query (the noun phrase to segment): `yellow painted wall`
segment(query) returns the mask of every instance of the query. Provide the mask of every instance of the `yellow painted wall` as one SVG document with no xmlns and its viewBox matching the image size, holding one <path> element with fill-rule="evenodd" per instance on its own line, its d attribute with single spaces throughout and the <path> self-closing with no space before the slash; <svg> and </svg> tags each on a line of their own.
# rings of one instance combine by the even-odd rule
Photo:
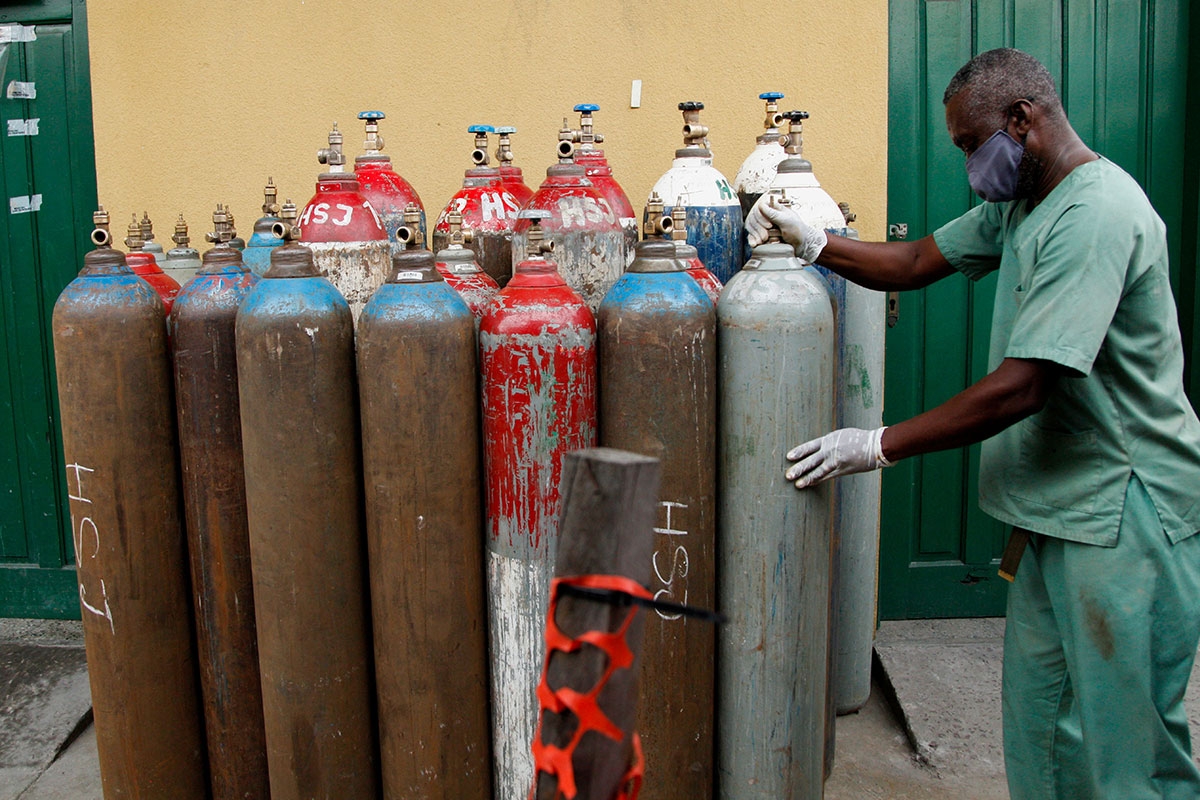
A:
<svg viewBox="0 0 1200 800">
<path fill-rule="evenodd" d="M 145 0 L 93 0 L 87 7 L 100 200 L 112 213 L 118 240 L 131 212 L 150 211 L 158 239 L 168 248 L 173 219 L 183 210 L 197 246 L 216 202 L 229 203 L 247 239 L 262 204 L 261 188 L 268 175 L 300 206 L 311 197 L 320 167 L 314 156 L 335 119 L 345 133 L 348 160 L 361 151 L 360 109 L 381 109 L 388 115 L 380 127 L 395 168 L 415 186 L 432 218 L 459 187 L 472 145 L 467 124 L 515 125 L 514 152 L 530 186 L 536 189 L 555 154 L 558 127 L 576 102 L 599 103 L 596 125 L 614 172 L 638 210 L 681 144 L 679 100 L 702 100 L 716 165 L 731 181 L 762 127 L 761 90 L 784 91 L 783 109 L 801 108 L 813 114 L 805 129 L 805 153 L 833 198 L 852 203 L 864 239 L 883 239 L 886 225 L 887 0 L 718 0 L 693 4 L 606 0 L 568 3 L 557 0 L 369 2 L 365 0 L 221 0 L 186 4 Z M 629 108 L 633 79 L 642 80 L 641 108 Z"/>
</svg>

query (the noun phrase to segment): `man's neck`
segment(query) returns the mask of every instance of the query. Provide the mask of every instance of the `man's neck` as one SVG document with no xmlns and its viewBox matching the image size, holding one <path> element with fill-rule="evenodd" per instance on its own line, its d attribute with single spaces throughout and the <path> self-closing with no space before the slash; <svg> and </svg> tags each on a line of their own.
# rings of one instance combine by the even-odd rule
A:
<svg viewBox="0 0 1200 800">
<path fill-rule="evenodd" d="M 1065 130 L 1060 138 L 1060 144 L 1053 151 L 1053 157 L 1044 160 L 1045 166 L 1038 184 L 1037 190 L 1031 200 L 1031 205 L 1037 205 L 1078 166 L 1098 159 L 1099 155 L 1089 149 L 1069 125 L 1065 125 Z"/>
</svg>

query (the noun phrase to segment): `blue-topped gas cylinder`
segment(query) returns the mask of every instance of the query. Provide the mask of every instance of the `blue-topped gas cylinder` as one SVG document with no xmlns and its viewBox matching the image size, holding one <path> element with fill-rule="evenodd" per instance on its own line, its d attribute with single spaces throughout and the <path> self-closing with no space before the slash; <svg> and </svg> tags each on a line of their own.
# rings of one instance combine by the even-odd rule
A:
<svg viewBox="0 0 1200 800">
<path fill-rule="evenodd" d="M 757 199 L 769 189 L 775 177 L 777 167 L 788 155 L 784 148 L 787 136 L 781 133 L 779 127 L 785 118 L 779 111 L 779 100 L 785 96 L 780 92 L 762 92 L 758 97 L 766 102 L 766 116 L 763 123 L 765 131 L 757 137 L 755 147 L 742 164 L 734 180 L 734 188 L 737 192 L 744 216 L 748 215 Z"/>
<path fill-rule="evenodd" d="M 678 105 L 684 116 L 683 134 L 685 146 L 676 150 L 672 167 L 652 187 L 667 203 L 675 203 L 681 196 L 687 207 L 688 243 L 696 247 L 700 259 L 723 283 L 741 268 L 744 259 L 742 251 L 743 219 L 740 203 L 729 181 L 712 165 L 713 157 L 708 145 L 708 128 L 699 122 L 699 113 L 705 106 L 700 102 L 683 102 Z M 670 215 L 674 205 L 665 205 L 663 213 Z"/>
<path fill-rule="evenodd" d="M 278 215 L 280 207 L 277 202 L 277 189 L 273 183 L 273 179 L 269 178 L 264 190 L 263 216 L 255 222 L 252 235 L 248 241 L 242 255 L 244 265 L 256 276 L 260 278 L 265 274 L 270 265 L 270 251 L 284 243 L 273 231 L 273 226 L 280 221 Z"/>
<path fill-rule="evenodd" d="M 577 146 L 574 153 L 575 163 L 584 167 L 588 178 L 609 202 L 626 236 L 626 261 L 628 265 L 634 259 L 634 251 L 639 239 L 639 224 L 633 207 L 625 191 L 615 179 L 603 149 L 596 148 L 596 143 L 604 143 L 604 136 L 594 131 L 592 114 L 600 109 L 597 104 L 582 103 L 575 105 L 573 110 L 580 114 L 580 130 L 570 130 L 564 123 L 564 131 L 559 133 L 561 139 L 566 132 Z"/>
</svg>

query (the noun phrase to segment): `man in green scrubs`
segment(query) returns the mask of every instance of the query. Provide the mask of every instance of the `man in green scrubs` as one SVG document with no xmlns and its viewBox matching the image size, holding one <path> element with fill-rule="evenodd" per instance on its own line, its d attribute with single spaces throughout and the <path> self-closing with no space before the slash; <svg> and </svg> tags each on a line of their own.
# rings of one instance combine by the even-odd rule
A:
<svg viewBox="0 0 1200 800">
<path fill-rule="evenodd" d="M 1090 150 L 1070 127 L 1048 71 L 1028 54 L 1008 49 L 985 52 L 961 68 L 944 96 L 948 133 L 966 156 L 970 185 L 987 201 L 914 243 L 864 243 L 827 235 L 804 224 L 793 210 L 778 206 L 751 213 L 746 223 L 753 243 L 774 223 L 799 254 L 871 289 L 917 289 L 959 271 L 974 281 L 998 269 L 988 376 L 946 402 L 907 421 L 873 431 L 842 429 L 794 448 L 787 476 L 801 489 L 828 478 L 887 466 L 902 458 L 981 441 L 980 506 L 1014 530 L 1002 568 L 1016 575 L 1008 596 L 1003 685 L 1003 729 L 1008 784 L 1012 798 L 1200 798 L 1200 772 L 1193 760 L 1183 698 L 1200 638 L 1200 515 L 1200 424 L 1182 388 L 1183 352 L 1169 279 L 1165 227 L 1136 182 L 1120 168 Z"/>
</svg>

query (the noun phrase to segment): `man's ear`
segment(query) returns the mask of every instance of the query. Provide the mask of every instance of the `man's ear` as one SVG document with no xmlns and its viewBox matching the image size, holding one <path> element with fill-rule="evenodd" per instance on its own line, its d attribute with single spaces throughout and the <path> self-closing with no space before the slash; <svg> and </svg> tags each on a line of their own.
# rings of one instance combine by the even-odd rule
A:
<svg viewBox="0 0 1200 800">
<path fill-rule="evenodd" d="M 1020 98 L 1011 104 L 1008 111 L 1008 124 L 1010 132 L 1015 126 L 1015 131 L 1019 140 L 1023 140 L 1033 126 L 1034 118 L 1037 112 L 1032 101 L 1026 98 Z"/>
</svg>

